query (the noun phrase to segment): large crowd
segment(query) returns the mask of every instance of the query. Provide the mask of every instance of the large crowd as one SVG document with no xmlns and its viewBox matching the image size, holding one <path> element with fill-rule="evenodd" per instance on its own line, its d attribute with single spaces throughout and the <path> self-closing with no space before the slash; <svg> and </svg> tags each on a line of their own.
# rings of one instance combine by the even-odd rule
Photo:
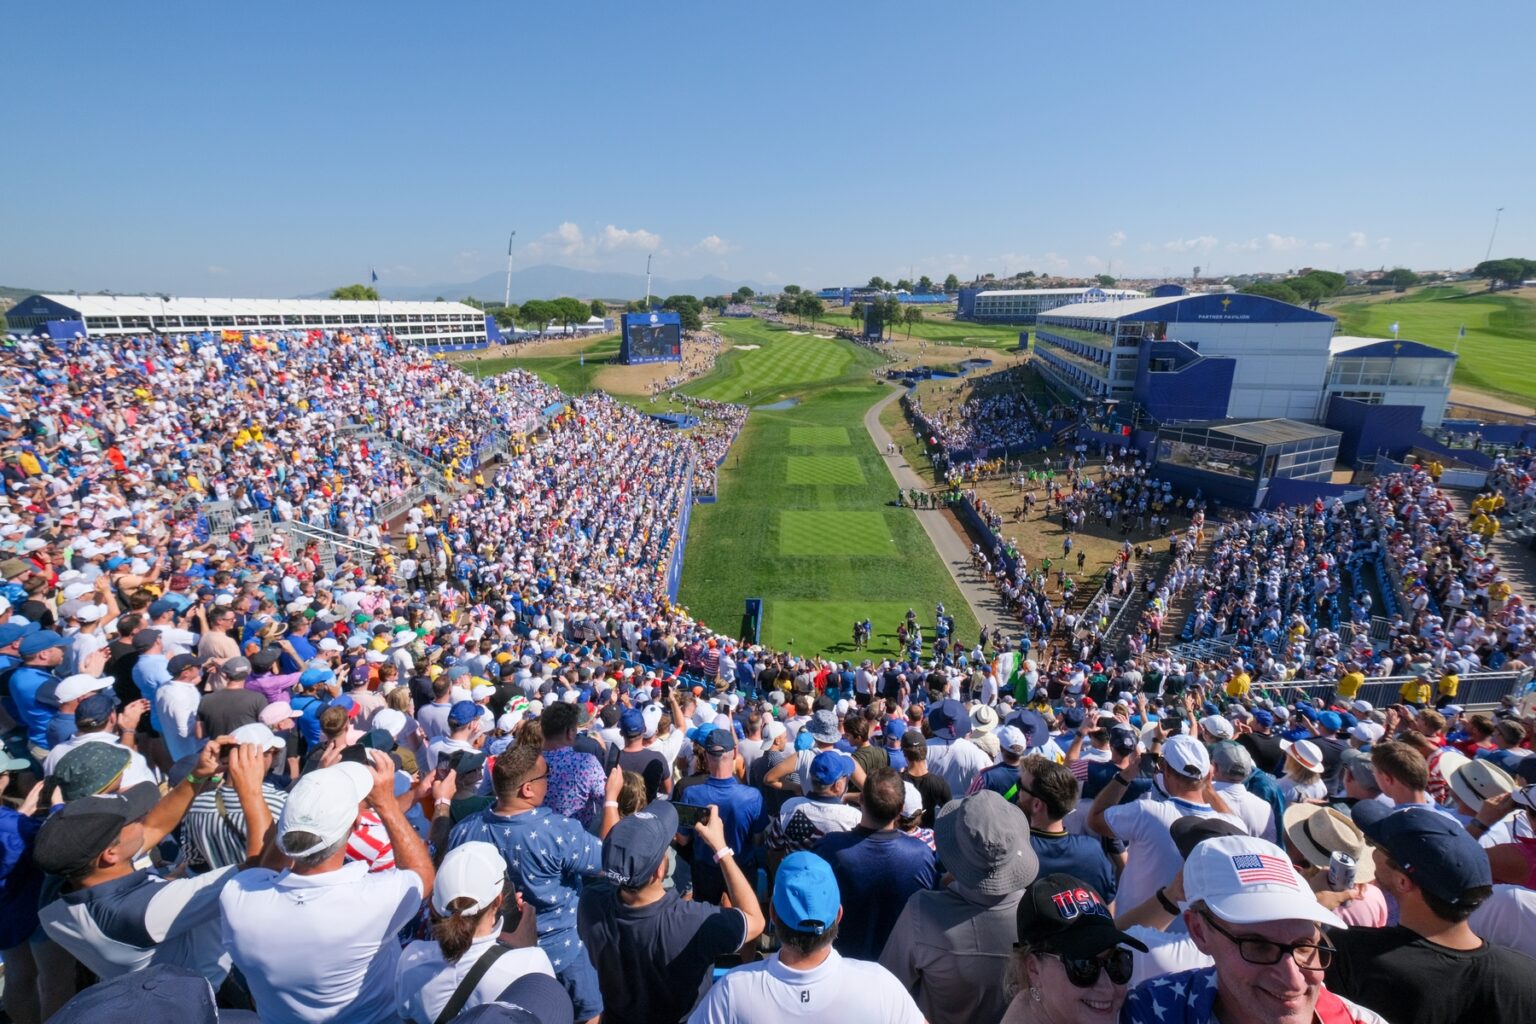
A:
<svg viewBox="0 0 1536 1024">
<path fill-rule="evenodd" d="M 1215 528 L 1183 509 L 1174 574 L 1157 598 L 1199 589 L 1202 635 L 1240 638 L 1229 658 L 1195 663 L 1153 646 L 1129 658 L 1090 645 L 1038 658 L 996 634 L 961 638 L 940 606 L 930 641 L 911 612 L 902 655 L 854 663 L 795 658 L 712 631 L 667 603 L 665 580 L 689 471 L 741 425 L 736 408 L 701 409 L 718 429 L 695 441 L 600 393 L 570 400 L 522 373 L 481 381 L 373 335 L 14 342 L 0 350 L 4 497 L 0 497 L 0 786 L 0 936 L 6 1013 L 13 1022 L 120 1020 L 319 1022 L 592 1021 L 1270 1022 L 1536 1020 L 1536 721 L 1513 703 L 1468 714 L 1450 677 L 1529 661 L 1533 638 L 1471 526 L 1417 473 L 1384 479 L 1358 511 L 1322 505 Z M 1379 647 L 1354 628 L 1344 569 L 1381 552 L 1426 589 Z M 1134 465 L 1051 499 L 1061 515 L 1173 512 L 1176 502 Z M 334 567 L 249 528 L 258 519 L 312 521 L 376 539 L 377 552 Z M 1039 567 L 1023 566 L 1014 607 L 1053 633 L 1065 612 Z M 1359 684 L 1385 662 L 1419 671 L 1390 707 L 1359 701 Z M 387 524 L 373 510 L 416 487 L 423 458 L 443 468 L 443 483 Z M 1121 568 L 1083 617 L 1090 637 L 1131 577 Z M 1529 466 L 1509 464 L 1483 502 L 1526 489 Z M 226 536 L 203 507 L 227 499 L 244 519 Z M 1336 681 L 1318 696 L 1284 688 L 1313 677 Z"/>
</svg>

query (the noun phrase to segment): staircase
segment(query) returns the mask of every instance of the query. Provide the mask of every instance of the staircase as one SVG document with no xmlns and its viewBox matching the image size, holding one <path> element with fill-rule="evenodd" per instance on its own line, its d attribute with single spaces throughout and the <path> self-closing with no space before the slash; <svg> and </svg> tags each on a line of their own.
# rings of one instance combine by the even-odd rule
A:
<svg viewBox="0 0 1536 1024">
<path fill-rule="evenodd" d="M 334 574 L 339 563 L 338 552 L 344 552 L 349 560 L 364 562 L 369 561 L 378 554 L 380 547 L 302 522 L 285 521 L 273 524 L 275 530 L 286 533 L 295 549 L 301 549 L 311 542 L 315 543 L 320 556 L 321 567 L 328 576 Z"/>
</svg>

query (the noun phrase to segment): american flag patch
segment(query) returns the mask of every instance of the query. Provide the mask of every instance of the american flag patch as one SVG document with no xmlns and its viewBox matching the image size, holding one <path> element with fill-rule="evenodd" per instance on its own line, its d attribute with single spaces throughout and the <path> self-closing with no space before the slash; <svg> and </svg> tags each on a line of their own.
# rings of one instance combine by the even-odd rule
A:
<svg viewBox="0 0 1536 1024">
<path fill-rule="evenodd" d="M 1281 858 L 1263 854 L 1247 854 L 1232 856 L 1232 862 L 1239 882 L 1246 885 L 1270 882 L 1296 886 L 1295 875 L 1291 865 Z"/>
</svg>

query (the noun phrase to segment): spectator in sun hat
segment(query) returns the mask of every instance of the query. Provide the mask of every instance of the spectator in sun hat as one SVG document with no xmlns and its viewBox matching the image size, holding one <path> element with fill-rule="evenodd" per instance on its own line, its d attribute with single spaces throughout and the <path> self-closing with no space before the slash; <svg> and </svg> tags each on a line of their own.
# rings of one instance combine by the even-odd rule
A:
<svg viewBox="0 0 1536 1024">
<path fill-rule="evenodd" d="M 1322 772 L 1324 767 L 1322 754 L 1317 744 L 1309 740 L 1298 740 L 1293 743 L 1288 741 L 1282 742 L 1286 753 L 1285 772 L 1279 783 L 1281 791 L 1287 802 L 1306 801 L 1321 801 L 1327 799 L 1328 791 L 1322 779 Z"/>
<path fill-rule="evenodd" d="M 1195 945 L 1214 960 L 1214 966 L 1169 975 L 1142 983 L 1128 997 L 1120 1020 L 1126 1024 L 1162 1024 L 1166 1021 L 1232 1024 L 1311 1024 L 1316 1020 L 1354 1024 L 1386 1024 L 1381 1017 L 1327 990 L 1322 981 L 1334 953 L 1324 926 L 1342 927 L 1339 917 L 1322 906 L 1279 847 L 1249 836 L 1220 836 L 1197 843 L 1183 867 L 1182 919 Z"/>
<path fill-rule="evenodd" d="M 1176 819 L 1191 815 L 1223 815 L 1241 827 L 1242 819 L 1230 813 L 1230 806 L 1212 786 L 1212 765 L 1206 748 L 1191 735 L 1170 736 L 1162 746 L 1155 788 L 1163 798 L 1146 798 L 1118 804 L 1123 792 L 1139 776 L 1140 760 L 1135 754 L 1128 759 L 1126 767 L 1114 775 L 1094 799 L 1087 816 L 1088 829 L 1099 835 L 1127 843 L 1127 866 L 1120 879 L 1117 901 L 1128 906 L 1138 905 L 1171 880 L 1183 862 L 1168 830 Z"/>
<path fill-rule="evenodd" d="M 1453 818 L 1411 807 L 1368 816 L 1359 823 L 1372 847 L 1377 884 L 1399 907 L 1399 924 L 1394 927 L 1352 929 L 1331 936 L 1338 951 L 1326 975 L 1330 988 L 1359 1001 L 1391 1020 L 1431 1024 L 1491 1020 L 1536 1020 L 1536 960 L 1488 943 L 1475 934 L 1467 920 L 1491 895 L 1494 879 L 1487 854 Z"/>
<path fill-rule="evenodd" d="M 928 770 L 945 779 L 953 793 L 964 793 L 968 791 L 973 778 L 991 766 L 993 759 L 968 738 L 972 725 L 971 718 L 962 702 L 947 698 L 931 706 L 927 713 L 928 749 L 927 754 Z"/>
<path fill-rule="evenodd" d="M 1017 935 L 1011 964 L 1018 993 L 1002 1018 L 1003 1024 L 1025 1024 L 1038 1019 L 1067 1023 L 1098 1018 L 1113 1019 L 1124 1002 L 1132 976 L 1136 951 L 1147 952 L 1144 943 L 1118 929 L 1103 898 L 1089 883 L 1064 872 L 1042 876 L 1029 886 L 1017 906 Z"/>
<path fill-rule="evenodd" d="M 790 1019 L 843 1020 L 900 1024 L 917 1024 L 924 1019 L 914 1002 L 885 968 L 873 963 L 843 957 L 834 947 L 842 914 L 838 886 L 830 865 L 813 854 L 798 851 L 785 858 L 776 875 L 770 907 L 774 932 L 780 943 L 779 951 L 760 962 L 732 969 L 710 989 L 689 1018 L 690 1024 L 766 1024 Z"/>
<path fill-rule="evenodd" d="M 394 984 L 399 1020 L 413 1024 L 434 1024 L 451 1004 L 463 1011 L 495 1000 L 508 986 L 529 973 L 554 978 L 554 969 L 547 955 L 538 947 L 513 948 L 500 942 L 502 933 L 517 931 L 523 913 L 514 893 L 507 890 L 507 863 L 492 843 L 470 842 L 449 851 L 438 868 L 431 898 L 432 938 L 409 943 L 401 953 Z M 471 986 L 468 977 L 487 956 L 491 958 Z"/>
<path fill-rule="evenodd" d="M 578 908 L 577 926 L 597 972 L 605 1004 L 604 1020 L 618 1024 L 682 1020 L 693 1007 L 717 959 L 736 952 L 761 934 L 765 924 L 755 891 L 737 861 L 720 817 L 712 814 L 692 828 L 693 842 L 718 854 L 731 905 L 723 909 L 704 902 L 685 900 L 666 884 L 669 849 L 679 830 L 676 808 L 668 801 L 659 801 L 619 820 L 602 843 L 603 882 L 585 885 Z"/>
<path fill-rule="evenodd" d="M 428 850 L 407 821 L 395 797 L 395 766 L 384 753 L 368 750 L 369 763 L 344 762 L 308 773 L 295 784 L 276 826 L 276 853 L 288 859 L 285 871 L 260 866 L 238 873 L 222 893 L 223 943 L 242 975 L 263 1021 L 320 1021 L 344 1016 L 350 1021 L 384 1024 L 395 1020 L 394 979 L 399 956 L 398 931 L 418 913 L 422 900 L 430 894 L 435 874 Z M 396 868 L 369 872 L 367 863 L 346 860 L 346 848 L 364 803 L 379 818 L 391 844 Z"/>
<path fill-rule="evenodd" d="M 1360 828 L 1348 814 L 1335 808 L 1308 804 L 1297 804 L 1287 809 L 1284 821 L 1285 845 L 1293 856 L 1293 863 L 1325 904 L 1336 911 L 1348 926 L 1378 927 L 1387 923 L 1390 911 L 1380 888 L 1374 885 L 1375 869 L 1371 851 Z M 1354 860 L 1354 883 L 1337 890 L 1331 888 L 1328 877 L 1331 859 L 1336 852 Z"/>
<path fill-rule="evenodd" d="M 1028 822 L 1019 809 L 988 789 L 945 805 L 935 824 L 939 859 L 951 877 L 941 888 L 917 892 L 905 903 L 879 959 L 914 997 L 926 1018 L 934 1024 L 999 1019 L 1007 1004 L 1008 961 L 999 952 L 1010 948 L 1017 935 L 1016 908 L 1023 890 L 1038 875 L 1038 862 L 1030 841 Z"/>
<path fill-rule="evenodd" d="M 38 867 L 64 881 L 61 896 L 43 906 L 40 915 L 45 932 L 100 978 L 108 979 L 158 963 L 190 967 L 218 986 L 229 972 L 230 958 L 220 941 L 219 892 L 233 880 L 237 866 L 193 878 L 166 879 L 135 865 L 142 852 L 154 847 L 179 824 L 199 789 L 206 788 L 219 771 L 216 744 L 231 741 L 222 736 L 204 748 L 190 774 L 162 797 L 155 784 L 141 783 L 121 792 L 106 791 L 72 800 L 44 823 L 37 836 L 33 857 Z M 258 856 L 271 819 L 260 793 L 261 757 L 253 748 L 238 747 L 230 756 L 226 770 L 232 775 L 239 802 L 258 838 L 245 850 L 249 859 Z M 111 747 L 92 743 L 65 758 L 114 753 Z"/>
</svg>

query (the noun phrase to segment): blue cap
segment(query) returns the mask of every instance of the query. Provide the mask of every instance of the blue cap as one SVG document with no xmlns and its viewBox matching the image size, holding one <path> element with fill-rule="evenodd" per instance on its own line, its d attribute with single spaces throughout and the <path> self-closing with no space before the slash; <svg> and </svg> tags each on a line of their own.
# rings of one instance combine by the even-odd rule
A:
<svg viewBox="0 0 1536 1024">
<path fill-rule="evenodd" d="M 18 648 L 21 658 L 28 658 L 43 651 L 56 647 L 67 646 L 68 642 L 59 633 L 49 630 L 42 630 L 23 637 Z"/>
<path fill-rule="evenodd" d="M 36 623 L 25 621 L 18 621 L 12 620 L 0 625 L 0 647 L 8 646 L 27 636 L 40 631 L 41 627 Z"/>
<path fill-rule="evenodd" d="M 1253 719 L 1260 725 L 1266 728 L 1272 727 L 1274 720 L 1273 714 L 1266 710 L 1260 709 L 1253 712 Z"/>
<path fill-rule="evenodd" d="M 482 713 L 480 706 L 472 701 L 462 700 L 454 703 L 451 707 L 448 714 L 448 722 L 450 726 L 457 728 L 470 723 L 481 717 Z"/>
<path fill-rule="evenodd" d="M 801 728 L 795 737 L 794 744 L 794 749 L 796 752 L 812 750 L 815 744 L 814 738 L 811 735 L 805 728 Z"/>
<path fill-rule="evenodd" d="M 104 569 L 110 571 L 129 564 L 131 560 L 123 556 L 113 556 L 104 562 Z"/>
<path fill-rule="evenodd" d="M 885 738 L 900 741 L 907 731 L 907 724 L 904 719 L 893 717 L 886 721 L 882 727 L 882 733 Z"/>
<path fill-rule="evenodd" d="M 1343 722 L 1341 717 L 1338 713 L 1331 711 L 1324 711 L 1316 715 L 1316 722 L 1320 728 L 1330 732 L 1338 732 L 1343 726 Z"/>
<path fill-rule="evenodd" d="M 1072 707 L 1064 710 L 1061 717 L 1064 725 L 1070 729 L 1076 729 L 1082 726 L 1085 719 L 1084 711 L 1078 707 Z"/>
<path fill-rule="evenodd" d="M 731 730 L 713 726 L 701 739 L 701 745 L 707 755 L 718 756 L 736 749 L 735 735 Z"/>
<path fill-rule="evenodd" d="M 620 714 L 619 725 L 621 735 L 632 738 L 645 735 L 645 723 L 643 713 L 637 708 L 629 707 Z"/>
<path fill-rule="evenodd" d="M 639 888 L 648 882 L 665 858 L 672 840 L 679 830 L 677 811 L 671 801 L 661 800 L 646 806 L 643 810 L 623 818 L 613 826 L 602 844 L 602 874 L 615 885 L 628 888 Z"/>
<path fill-rule="evenodd" d="M 934 704 L 928 713 L 928 721 L 933 734 L 936 738 L 957 739 L 966 736 L 971 728 L 971 717 L 959 700 L 947 699 Z"/>
<path fill-rule="evenodd" d="M 100 724 L 105 723 L 118 706 L 116 697 L 111 688 L 90 694 L 79 700 L 74 713 L 75 726 Z"/>
<path fill-rule="evenodd" d="M 1486 851 L 1454 818 L 1429 808 L 1408 807 L 1395 810 L 1373 821 L 1357 822 L 1368 839 L 1379 848 L 1421 889 L 1454 906 L 1461 901 L 1468 890 L 1494 884 Z"/>
<path fill-rule="evenodd" d="M 833 926 L 840 910 L 840 896 L 836 879 L 829 862 L 809 851 L 796 851 L 783 860 L 776 875 L 772 903 L 776 917 L 794 931 L 821 935 Z"/>
<path fill-rule="evenodd" d="M 850 756 L 835 750 L 824 750 L 816 755 L 812 761 L 810 771 L 813 782 L 824 786 L 832 784 L 853 774 L 856 765 Z"/>
<path fill-rule="evenodd" d="M 334 674 L 329 668 L 311 667 L 305 669 L 299 676 L 298 684 L 305 688 L 324 683 L 328 683 L 334 680 Z"/>
<path fill-rule="evenodd" d="M 161 598 L 156 600 L 149 605 L 148 612 L 151 618 L 158 618 L 168 612 L 173 613 L 177 611 L 177 605 L 165 598 Z"/>
</svg>

